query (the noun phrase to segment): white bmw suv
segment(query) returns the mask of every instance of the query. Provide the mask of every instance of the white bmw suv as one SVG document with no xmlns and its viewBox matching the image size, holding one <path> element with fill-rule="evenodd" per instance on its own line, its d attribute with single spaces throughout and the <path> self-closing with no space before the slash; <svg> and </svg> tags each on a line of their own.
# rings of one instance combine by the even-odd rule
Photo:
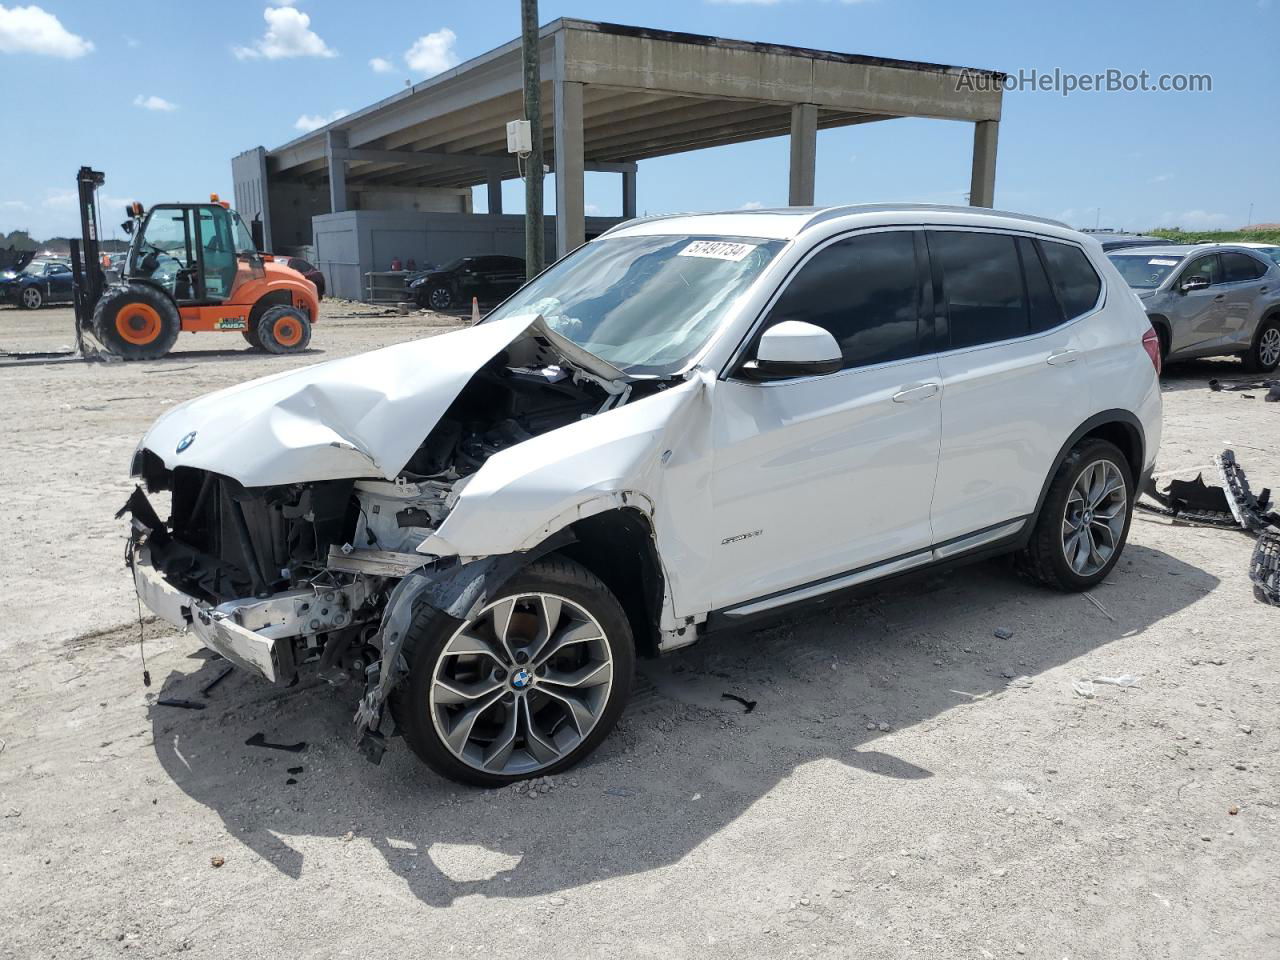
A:
<svg viewBox="0 0 1280 960">
<path fill-rule="evenodd" d="M 1160 435 L 1159 344 L 1140 304 L 1095 242 L 1056 222 L 971 208 L 889 205 L 661 217 L 626 222 L 557 262 L 474 327 L 266 378 L 196 399 L 165 413 L 141 442 L 133 466 L 149 492 L 167 491 L 171 517 L 163 522 L 140 487 L 130 499 L 132 575 L 145 605 L 239 666 L 275 683 L 291 683 L 304 666 L 332 682 L 358 684 L 357 731 L 374 760 L 396 733 L 436 772 L 488 786 L 561 770 L 586 756 L 613 728 L 631 689 L 634 661 L 689 645 L 708 632 L 912 570 L 1015 551 L 1027 573 L 1053 588 L 1083 591 L 1105 578 L 1123 551 L 1135 495 L 1154 464 Z"/>
</svg>

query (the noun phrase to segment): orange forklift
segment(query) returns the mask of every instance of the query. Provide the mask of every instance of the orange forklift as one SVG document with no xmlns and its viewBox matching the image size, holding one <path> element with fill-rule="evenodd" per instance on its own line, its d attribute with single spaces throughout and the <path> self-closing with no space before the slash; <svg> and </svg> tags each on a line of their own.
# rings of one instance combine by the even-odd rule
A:
<svg viewBox="0 0 1280 960">
<path fill-rule="evenodd" d="M 101 268 L 96 193 L 105 180 L 104 174 L 83 166 L 77 175 L 82 231 L 82 240 L 72 242 L 77 341 L 88 331 L 107 353 L 129 360 L 156 359 L 170 352 L 180 332 L 237 331 L 256 349 L 278 354 L 302 352 L 307 346 L 320 308 L 315 285 L 271 255 L 259 252 L 242 218 L 214 193 L 208 203 L 158 204 L 145 211 L 140 203 L 130 204 L 122 227 L 132 238 L 117 281 L 108 282 Z"/>
</svg>

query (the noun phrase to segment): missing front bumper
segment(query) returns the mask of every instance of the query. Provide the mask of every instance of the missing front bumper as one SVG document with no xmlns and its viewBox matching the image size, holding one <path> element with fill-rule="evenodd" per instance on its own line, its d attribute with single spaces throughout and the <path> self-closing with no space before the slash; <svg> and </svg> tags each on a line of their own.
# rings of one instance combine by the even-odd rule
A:
<svg viewBox="0 0 1280 960">
<path fill-rule="evenodd" d="M 237 624 L 225 613 L 175 588 L 167 582 L 150 562 L 149 551 L 144 547 L 135 554 L 131 564 L 137 593 L 142 602 L 160 618 L 181 629 L 194 632 L 205 647 L 219 654 L 235 665 L 273 683 L 289 683 L 295 675 L 292 641 L 285 639 L 271 638 Z"/>
</svg>

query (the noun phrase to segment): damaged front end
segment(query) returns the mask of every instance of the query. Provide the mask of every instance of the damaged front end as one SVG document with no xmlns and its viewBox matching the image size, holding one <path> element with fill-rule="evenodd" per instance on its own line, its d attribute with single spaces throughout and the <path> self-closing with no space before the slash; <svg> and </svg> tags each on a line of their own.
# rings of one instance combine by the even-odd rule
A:
<svg viewBox="0 0 1280 960">
<path fill-rule="evenodd" d="M 124 507 L 133 525 L 127 557 L 139 598 L 154 613 L 245 670 L 277 684 L 292 684 L 305 664 L 331 684 L 363 679 L 364 691 L 356 716 L 358 733 L 369 757 L 380 758 L 392 720 L 383 706 L 406 669 L 399 652 L 406 630 L 422 603 L 461 620 L 523 565 L 573 538 L 567 530 L 552 535 L 533 548 L 496 556 L 452 556 L 433 539 L 467 486 L 491 457 L 527 441 L 664 389 L 660 380 L 637 381 L 565 344 L 538 319 L 525 318 L 502 337 L 482 328 L 434 338 L 439 354 L 424 354 L 420 343 L 401 345 L 438 374 L 435 380 L 398 354 L 380 350 L 382 363 L 363 369 L 355 357 L 261 382 L 259 391 L 235 389 L 179 407 L 156 424 L 137 452 L 132 473 L 142 481 Z M 168 498 L 170 515 L 163 521 L 150 498 Z M 385 403 L 371 401 L 370 382 L 381 383 Z M 203 444 L 213 454 L 192 455 Z"/>
</svg>

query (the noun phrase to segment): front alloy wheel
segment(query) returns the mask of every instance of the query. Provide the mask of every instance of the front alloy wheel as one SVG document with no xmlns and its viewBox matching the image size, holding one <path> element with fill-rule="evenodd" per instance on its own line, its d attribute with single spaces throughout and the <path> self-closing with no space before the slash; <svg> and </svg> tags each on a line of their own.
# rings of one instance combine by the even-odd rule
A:
<svg viewBox="0 0 1280 960">
<path fill-rule="evenodd" d="M 634 657 L 629 621 L 612 593 L 593 574 L 577 564 L 559 557 L 539 561 L 515 576 L 496 596 L 462 624 L 427 606 L 407 633 L 403 652 L 411 671 L 393 693 L 391 704 L 397 727 L 420 758 L 442 775 L 464 782 L 494 786 L 562 770 L 588 755 L 615 724 L 629 694 Z"/>
<path fill-rule="evenodd" d="M 38 309 L 43 303 L 43 296 L 40 290 L 34 286 L 29 286 L 21 291 L 20 299 L 23 307 L 31 310 Z"/>
<path fill-rule="evenodd" d="M 479 771 L 503 775 L 532 775 L 566 757 L 587 738 L 602 716 L 613 684 L 613 656 L 603 628 L 588 611 L 563 597 L 539 592 L 504 598 L 492 604 L 456 632 L 438 659 L 430 694 L 430 705 L 435 729 L 455 758 Z"/>
</svg>

